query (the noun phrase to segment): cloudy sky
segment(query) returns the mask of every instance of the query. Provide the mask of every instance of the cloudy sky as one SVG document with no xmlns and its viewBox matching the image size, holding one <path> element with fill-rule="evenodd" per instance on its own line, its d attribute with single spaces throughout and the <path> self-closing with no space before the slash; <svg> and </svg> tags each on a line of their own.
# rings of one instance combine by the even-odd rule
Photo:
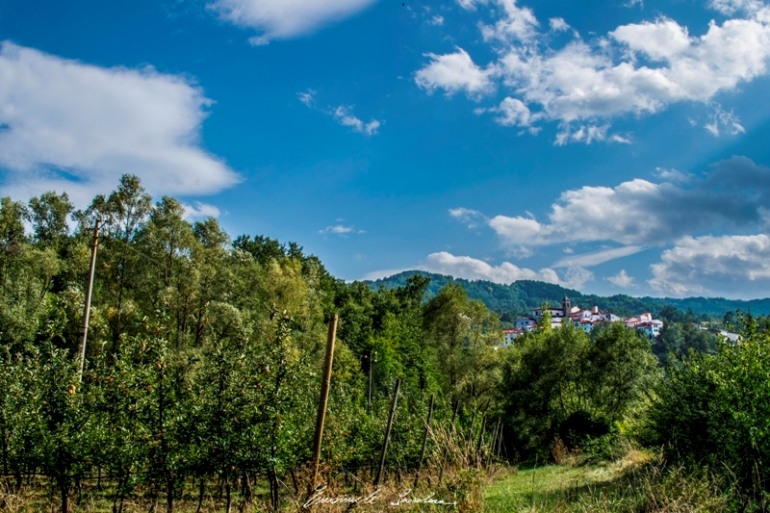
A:
<svg viewBox="0 0 770 513">
<path fill-rule="evenodd" d="M 0 0 L 0 193 L 23 201 L 49 190 L 66 191 L 82 207 L 96 194 L 113 191 L 121 174 L 136 173 L 155 199 L 171 194 L 186 203 L 190 220 L 213 215 L 231 235 L 262 235 L 297 243 L 321 259 L 333 275 L 348 280 L 382 277 L 408 268 L 505 283 L 521 279 L 545 280 L 592 293 L 667 296 L 770 297 L 770 3 L 760 0 L 588 0 L 576 3 L 557 0 L 161 0 L 104 1 Z"/>
</svg>

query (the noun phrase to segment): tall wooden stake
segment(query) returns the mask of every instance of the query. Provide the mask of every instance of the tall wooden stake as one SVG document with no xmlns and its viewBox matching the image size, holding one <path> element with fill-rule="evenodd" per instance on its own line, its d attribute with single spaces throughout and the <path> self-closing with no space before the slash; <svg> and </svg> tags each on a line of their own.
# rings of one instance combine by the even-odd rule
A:
<svg viewBox="0 0 770 513">
<path fill-rule="evenodd" d="M 371 411 L 372 402 L 373 380 L 374 351 L 370 349 L 369 357 L 368 380 L 368 392 L 367 411 Z"/>
<path fill-rule="evenodd" d="M 393 424 L 398 400 L 401 379 L 399 378 L 396 380 L 394 393 L 387 425 L 385 435 L 378 472 L 374 483 L 375 487 L 378 487 L 384 472 L 385 461 Z"/>
<path fill-rule="evenodd" d="M 427 447 L 427 444 L 430 431 L 430 426 L 434 409 L 435 396 L 433 393 L 430 400 L 429 411 L 426 422 L 425 427 L 425 432 L 422 444 L 419 461 L 414 480 L 413 484 L 413 488 L 416 488 L 421 470 L 424 460 Z"/>
<path fill-rule="evenodd" d="M 482 423 L 480 431 L 476 448 L 476 461 L 477 467 L 481 465 L 482 460 L 481 455 L 481 451 L 483 439 L 485 433 L 486 425 L 486 420 L 487 420 L 485 415 L 482 415 Z"/>
<path fill-rule="evenodd" d="M 336 332 L 338 320 L 338 315 L 334 314 L 330 320 L 328 330 L 327 345 L 319 405 L 314 440 L 312 466 L 313 470 L 309 493 L 315 490 L 319 466 L 322 440 L 331 379 Z"/>
<path fill-rule="evenodd" d="M 89 328 L 90 315 L 95 268 L 99 238 L 100 224 L 101 220 L 97 218 L 95 224 L 91 252 L 90 268 L 85 301 L 81 342 L 79 361 L 79 368 L 78 381 L 82 382 L 86 352 L 87 337 Z"/>
</svg>

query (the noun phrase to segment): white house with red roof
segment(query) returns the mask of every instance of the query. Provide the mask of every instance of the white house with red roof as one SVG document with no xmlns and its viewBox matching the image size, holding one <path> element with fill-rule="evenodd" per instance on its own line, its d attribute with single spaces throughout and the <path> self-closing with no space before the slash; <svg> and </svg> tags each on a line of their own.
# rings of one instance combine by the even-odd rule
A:
<svg viewBox="0 0 770 513">
<path fill-rule="evenodd" d="M 572 305 L 569 298 L 564 296 L 561 307 L 548 307 L 544 309 L 540 307 L 533 309 L 528 317 L 521 317 L 516 320 L 514 329 L 503 330 L 505 346 L 511 345 L 518 336 L 535 329 L 546 313 L 550 315 L 551 328 L 560 328 L 565 322 L 570 322 L 577 328 L 589 334 L 597 324 L 612 322 L 623 322 L 627 327 L 643 331 L 648 337 L 653 338 L 658 336 L 663 325 L 662 321 L 653 318 L 648 311 L 638 316 L 624 319 L 608 311 L 600 311 L 597 306 L 584 310 Z"/>
</svg>

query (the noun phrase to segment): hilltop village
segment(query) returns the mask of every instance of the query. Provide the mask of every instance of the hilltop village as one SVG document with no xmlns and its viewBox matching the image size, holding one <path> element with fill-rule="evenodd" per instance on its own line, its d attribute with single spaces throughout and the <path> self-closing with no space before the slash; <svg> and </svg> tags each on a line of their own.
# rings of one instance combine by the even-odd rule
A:
<svg viewBox="0 0 770 513">
<path fill-rule="evenodd" d="M 651 338 L 657 337 L 663 326 L 663 322 L 657 319 L 653 319 L 651 314 L 647 312 L 643 313 L 636 317 L 622 318 L 610 312 L 602 311 L 596 306 L 586 311 L 576 306 L 572 306 L 569 298 L 564 296 L 561 307 L 550 307 L 544 308 L 540 307 L 533 309 L 528 317 L 521 317 L 516 320 L 515 328 L 503 330 L 505 347 L 512 344 L 516 338 L 527 332 L 534 330 L 546 314 L 550 317 L 551 328 L 559 328 L 566 322 L 571 322 L 577 328 L 581 329 L 589 334 L 594 326 L 601 323 L 616 322 L 623 322 L 627 327 L 639 330 Z"/>
</svg>

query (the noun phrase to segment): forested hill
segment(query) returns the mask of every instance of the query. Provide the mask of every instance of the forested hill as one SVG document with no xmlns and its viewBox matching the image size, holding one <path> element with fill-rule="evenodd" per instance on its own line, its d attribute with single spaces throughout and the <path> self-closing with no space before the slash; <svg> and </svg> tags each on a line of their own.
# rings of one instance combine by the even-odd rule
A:
<svg viewBox="0 0 770 513">
<path fill-rule="evenodd" d="M 691 311 L 698 316 L 721 317 L 728 312 L 749 312 L 756 315 L 770 315 L 770 298 L 752 300 L 748 301 L 698 297 L 680 298 L 633 297 L 625 295 L 616 295 L 607 297 L 585 294 L 550 283 L 528 280 L 522 280 L 506 285 L 480 280 L 473 281 L 449 276 L 418 271 L 406 271 L 383 279 L 366 282 L 375 290 L 381 287 L 388 289 L 405 285 L 408 278 L 417 274 L 425 276 L 431 280 L 427 294 L 430 298 L 448 283 L 457 283 L 466 290 L 470 298 L 480 300 L 504 318 L 513 318 L 547 302 L 552 305 L 560 305 L 565 294 L 569 297 L 572 304 L 584 308 L 597 306 L 602 310 L 607 310 L 622 316 L 636 315 L 642 312 L 650 312 L 656 315 L 665 307 L 674 307 L 684 312 Z"/>
</svg>

